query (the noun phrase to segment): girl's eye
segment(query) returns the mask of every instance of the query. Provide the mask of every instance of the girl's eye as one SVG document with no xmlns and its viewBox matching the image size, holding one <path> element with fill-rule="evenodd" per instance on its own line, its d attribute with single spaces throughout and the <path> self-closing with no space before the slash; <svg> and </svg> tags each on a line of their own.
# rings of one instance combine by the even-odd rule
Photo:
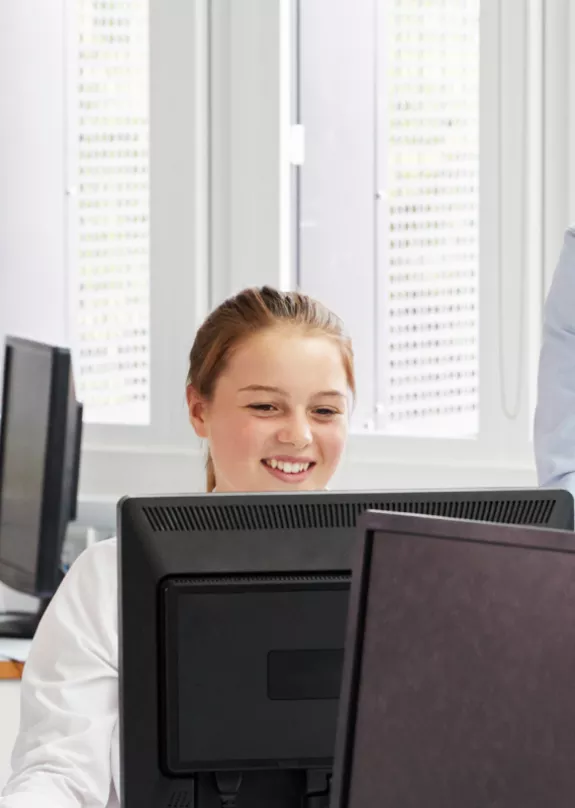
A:
<svg viewBox="0 0 575 808">
<path fill-rule="evenodd" d="M 315 410 L 316 414 L 326 417 L 337 415 L 337 411 L 329 408 L 318 408 Z"/>
<path fill-rule="evenodd" d="M 250 408 L 257 411 L 266 412 L 271 412 L 275 410 L 274 405 L 268 404 L 252 404 L 247 406 Z"/>
</svg>

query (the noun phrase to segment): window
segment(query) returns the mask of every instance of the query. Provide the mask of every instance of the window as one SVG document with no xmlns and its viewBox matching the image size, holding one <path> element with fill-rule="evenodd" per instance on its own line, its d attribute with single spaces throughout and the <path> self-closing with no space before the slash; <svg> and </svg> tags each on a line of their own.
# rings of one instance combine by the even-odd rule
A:
<svg viewBox="0 0 575 808">
<path fill-rule="evenodd" d="M 101 423 L 146 424 L 150 422 L 150 317 L 149 46 L 149 0 L 74 0 L 69 13 L 69 93 L 68 118 L 69 197 L 68 244 L 71 277 L 70 314 L 78 395 L 83 402 L 86 421 Z"/>
<path fill-rule="evenodd" d="M 92 501 L 81 518 L 109 527 L 110 508 L 123 493 L 201 489 L 204 481 L 203 452 L 189 424 L 185 395 L 187 360 L 197 327 L 208 311 L 207 235 L 208 204 L 207 181 L 207 8 L 205 0 L 188 3 L 172 0 L 67 0 L 66 34 L 68 46 L 65 74 L 68 78 L 67 121 L 69 165 L 65 241 L 68 245 L 70 337 L 81 363 L 79 387 L 88 404 L 82 465 L 81 493 Z M 84 255 L 84 246 L 95 233 L 100 239 L 92 255 Z M 86 188 L 80 189 L 80 170 L 84 171 Z M 101 500 L 107 517 L 98 515 Z M 92 139 L 89 146 L 80 136 Z"/>
<path fill-rule="evenodd" d="M 380 124 L 376 144 L 379 178 L 376 206 L 383 208 L 379 216 L 376 271 L 383 301 L 379 359 L 381 387 L 378 399 L 379 426 L 386 431 L 451 436 L 476 434 L 478 427 L 478 385 L 479 152 L 479 0 L 437 0 L 423 4 L 398 0 L 380 5 L 383 18 L 378 28 L 383 34 L 377 43 L 381 65 L 376 90 Z"/>
<path fill-rule="evenodd" d="M 0 203 L 3 224 L 0 228 L 0 334 L 11 333 L 74 347 L 79 396 L 85 400 L 87 421 L 83 436 L 80 521 L 102 525 L 98 511 L 100 503 L 114 524 L 116 499 L 125 493 L 202 489 L 204 455 L 189 424 L 185 396 L 187 358 L 197 327 L 208 310 L 207 233 L 208 206 L 207 181 L 207 3 L 175 0 L 94 0 L 90 3 L 66 0 L 59 15 L 46 0 L 32 0 L 24 4 L 0 4 L 0 76 L 5 77 L 0 95 L 3 147 L 0 153 Z M 103 256 L 87 255 L 86 241 L 96 233 L 111 248 Z M 145 181 L 139 188 L 120 188 L 125 171 Z M 143 398 L 125 402 L 131 392 L 130 377 L 139 381 L 133 386 Z M 131 142 L 101 143 L 98 138 L 134 137 Z M 127 245 L 114 237 L 131 233 Z M 86 516 L 86 499 L 96 510 Z M 82 325 L 80 315 L 95 322 Z M 114 69 L 122 67 L 122 81 Z M 128 217 L 139 216 L 136 226 Z"/>
<path fill-rule="evenodd" d="M 299 287 L 330 303 L 349 324 L 358 349 L 360 393 L 358 425 L 388 433 L 455 437 L 475 435 L 478 429 L 479 120 L 479 0 L 384 0 L 351 9 L 349 0 L 308 0 L 300 4 L 300 113 L 306 140 L 306 158 L 299 172 Z"/>
<path fill-rule="evenodd" d="M 573 214 L 575 63 L 572 46 L 575 16 L 571 0 L 364 0 L 65 0 L 66 15 L 53 15 L 44 0 L 24 4 L 0 4 L 0 76 L 7 77 L 0 100 L 3 129 L 0 248 L 0 326 L 4 332 L 75 344 L 80 393 L 87 404 L 82 496 L 117 498 L 122 492 L 202 489 L 203 459 L 188 423 L 184 394 L 187 353 L 207 309 L 246 285 L 266 283 L 311 291 L 343 315 L 356 346 L 359 395 L 342 487 L 417 487 L 534 483 L 531 430 L 542 296 L 557 261 L 563 232 Z M 292 124 L 302 125 L 304 148 L 293 139 Z"/>
<path fill-rule="evenodd" d="M 477 484 L 534 483 L 531 435 L 543 291 L 559 255 L 562 235 L 569 222 L 570 133 L 572 126 L 573 61 L 568 43 L 575 16 L 568 0 L 550 3 L 492 0 L 263 0 L 243 5 L 241 19 L 229 2 L 216 0 L 212 24 L 212 201 L 212 303 L 248 284 L 266 282 L 285 288 L 297 286 L 323 300 L 342 315 L 355 341 L 359 392 L 349 449 L 346 482 L 391 485 Z M 292 277 L 281 262 L 291 252 Z"/>
</svg>

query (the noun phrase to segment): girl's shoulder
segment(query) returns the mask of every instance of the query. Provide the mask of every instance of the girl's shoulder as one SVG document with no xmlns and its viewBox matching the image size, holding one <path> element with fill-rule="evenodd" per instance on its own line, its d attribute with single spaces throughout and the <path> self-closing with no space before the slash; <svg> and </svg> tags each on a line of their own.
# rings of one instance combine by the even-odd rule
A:
<svg viewBox="0 0 575 808">
<path fill-rule="evenodd" d="M 57 613 L 67 623 L 67 613 L 74 613 L 79 616 L 91 617 L 96 614 L 100 617 L 109 618 L 116 612 L 117 590 L 117 544 L 116 537 L 97 542 L 82 551 L 70 567 L 51 602 L 47 612 Z"/>
<path fill-rule="evenodd" d="M 117 622 L 117 539 L 109 539 L 95 543 L 83 551 L 72 564 L 46 610 L 38 627 L 25 670 L 27 682 L 34 682 L 58 665 L 58 660 L 66 659 L 69 665 L 84 664 L 87 649 L 90 657 L 107 660 L 112 669 L 117 668 L 118 645 Z"/>
<path fill-rule="evenodd" d="M 97 578 L 101 577 L 109 583 L 111 578 L 115 583 L 117 576 L 117 540 L 115 536 L 111 538 L 96 542 L 81 552 L 70 568 L 66 577 L 73 579 Z"/>
</svg>

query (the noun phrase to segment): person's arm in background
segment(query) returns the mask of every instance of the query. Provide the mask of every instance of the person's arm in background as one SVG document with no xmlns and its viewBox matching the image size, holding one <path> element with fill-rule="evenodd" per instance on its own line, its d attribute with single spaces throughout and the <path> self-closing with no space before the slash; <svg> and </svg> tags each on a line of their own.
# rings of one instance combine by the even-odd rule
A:
<svg viewBox="0 0 575 808">
<path fill-rule="evenodd" d="M 560 487 L 568 489 L 575 497 L 575 226 L 567 230 L 559 261 L 545 305 L 538 378 L 537 402 L 534 427 L 534 443 L 536 464 L 539 484 L 546 487 Z"/>
<path fill-rule="evenodd" d="M 118 717 L 116 543 L 102 542 L 84 552 L 70 568 L 39 625 L 24 672 L 21 688 L 21 724 L 12 759 L 12 774 L 0 799 L 0 808 L 103 808 L 108 802 L 112 781 L 111 739 Z"/>
</svg>

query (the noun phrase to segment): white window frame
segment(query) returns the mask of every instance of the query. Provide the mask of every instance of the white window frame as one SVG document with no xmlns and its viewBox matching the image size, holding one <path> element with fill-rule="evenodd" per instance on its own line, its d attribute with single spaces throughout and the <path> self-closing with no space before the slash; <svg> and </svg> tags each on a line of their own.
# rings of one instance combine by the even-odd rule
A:
<svg viewBox="0 0 575 808">
<path fill-rule="evenodd" d="M 575 87 L 575 60 L 568 46 L 575 31 L 575 12 L 569 8 L 569 0 L 481 0 L 480 162 L 480 427 L 477 439 L 442 439 L 390 436 L 378 433 L 353 434 L 349 440 L 348 463 L 387 467 L 391 480 L 395 470 L 428 466 L 461 471 L 463 484 L 467 473 L 481 469 L 487 484 L 502 484 L 511 479 L 525 485 L 535 483 L 531 427 L 535 398 L 535 368 L 539 349 L 541 308 L 547 283 L 555 265 L 568 219 L 567 198 L 570 192 L 571 211 L 575 211 L 575 165 L 567 159 L 574 105 L 567 111 L 564 99 L 569 74 Z M 218 131 L 211 151 L 214 201 L 211 220 L 212 303 L 244 286 L 266 282 L 284 288 L 292 281 L 286 262 L 291 259 L 292 208 L 286 202 L 290 168 L 291 78 L 289 31 L 292 0 L 242 0 L 240 14 L 232 0 L 214 0 L 218 12 L 212 19 L 212 41 L 226 45 L 214 48 L 212 66 L 212 127 Z M 267 94 L 262 92 L 261 75 L 265 75 Z"/>
<path fill-rule="evenodd" d="M 92 507 L 100 499 L 109 505 L 111 492 L 132 493 L 180 490 L 185 479 L 191 488 L 201 486 L 201 448 L 189 424 L 185 396 L 186 362 L 197 328 L 209 311 L 208 236 L 209 207 L 208 80 L 208 0 L 150 0 L 150 246 L 150 425 L 85 424 L 82 461 L 80 521 L 101 524 L 100 512 Z M 67 204 L 75 204 L 72 184 L 73 166 L 68 165 Z M 74 81 L 73 63 L 66 65 L 67 75 Z M 68 103 L 73 103 L 73 86 L 69 86 Z M 75 0 L 67 0 L 72 8 Z"/>
<path fill-rule="evenodd" d="M 291 99 L 292 95 L 291 56 L 291 0 L 210 0 L 210 88 L 211 110 L 210 125 L 211 193 L 210 248 L 211 306 L 215 305 L 230 294 L 244 287 L 269 283 L 281 289 L 290 289 L 294 279 L 293 274 L 290 188 L 291 184 Z"/>
</svg>

